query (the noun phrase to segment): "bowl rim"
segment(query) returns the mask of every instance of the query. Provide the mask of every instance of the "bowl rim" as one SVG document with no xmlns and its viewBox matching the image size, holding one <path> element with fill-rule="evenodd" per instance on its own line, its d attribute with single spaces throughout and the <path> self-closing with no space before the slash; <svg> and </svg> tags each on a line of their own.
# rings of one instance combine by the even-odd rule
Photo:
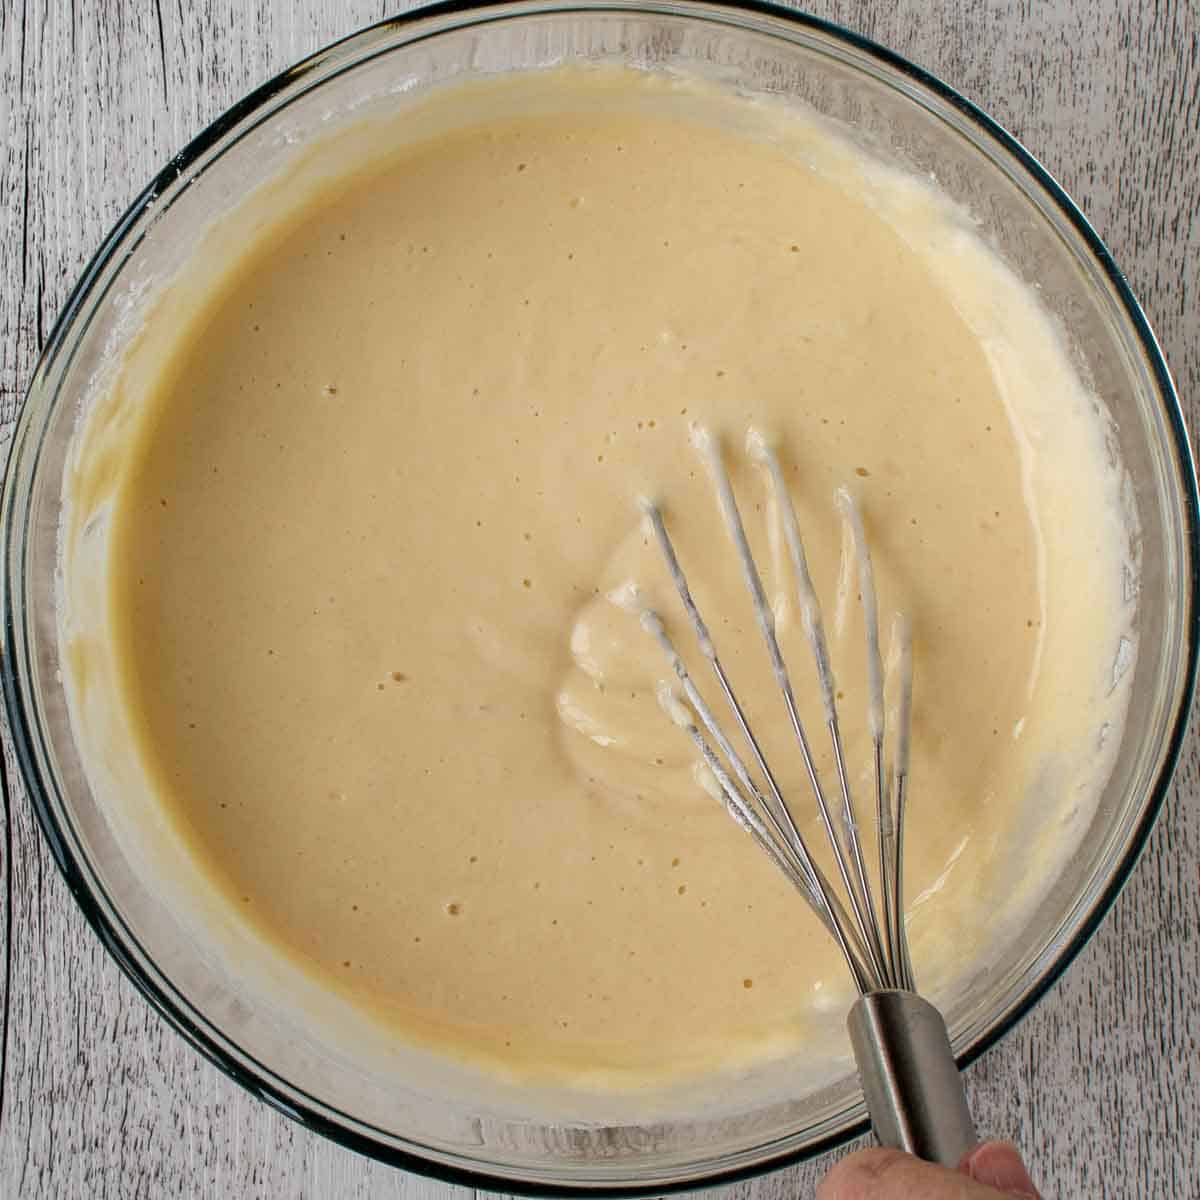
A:
<svg viewBox="0 0 1200 1200">
<path fill-rule="evenodd" d="M 449 1162 L 384 1143 L 328 1117 L 333 1107 L 307 1096 L 323 1112 L 294 1104 L 295 1094 L 308 1095 L 238 1047 L 240 1059 L 228 1051 L 232 1043 L 189 1005 L 164 975 L 157 981 L 139 961 L 140 945 L 114 908 L 111 915 L 94 890 L 48 800 L 40 759 L 41 732 L 36 713 L 26 702 L 20 677 L 25 664 L 14 617 L 13 594 L 24 573 L 14 566 L 18 516 L 17 469 L 29 453 L 35 405 L 30 403 L 98 282 L 150 216 L 156 200 L 238 127 L 295 84 L 319 72 L 333 59 L 383 34 L 401 33 L 422 22 L 442 22 L 427 35 L 520 17 L 637 12 L 739 25 L 738 14 L 799 26 L 871 59 L 957 112 L 979 134 L 1006 154 L 1072 229 L 1103 274 L 1135 338 L 1156 391 L 1179 484 L 1186 558 L 1181 575 L 1185 653 L 1181 689 L 1156 776 L 1140 817 L 1127 838 L 1122 857 L 1071 936 L 1053 956 L 1031 988 L 956 1058 L 965 1068 L 1013 1028 L 1057 982 L 1095 932 L 1133 871 L 1164 803 L 1188 725 L 1200 653 L 1200 505 L 1193 456 L 1175 386 L 1157 340 L 1142 309 L 1104 242 L 1055 178 L 1011 133 L 958 91 L 894 51 L 838 23 L 764 0 L 441 0 L 371 24 L 322 47 L 260 85 L 213 120 L 154 176 L 104 238 L 69 294 L 42 349 L 14 425 L 0 506 L 0 541 L 5 562 L 0 585 L 0 616 L 3 620 L 3 699 L 18 766 L 32 808 L 52 855 L 85 919 L 135 988 L 180 1036 L 231 1080 L 300 1125 L 360 1154 L 450 1184 L 534 1196 L 640 1196 L 730 1184 L 811 1158 L 867 1131 L 863 1120 L 801 1147 L 759 1157 L 752 1163 L 678 1179 L 629 1184 L 530 1179 Z M 11 797 L 7 764 L 0 754 L 0 780 L 6 800 L 5 850 L 11 860 Z"/>
</svg>

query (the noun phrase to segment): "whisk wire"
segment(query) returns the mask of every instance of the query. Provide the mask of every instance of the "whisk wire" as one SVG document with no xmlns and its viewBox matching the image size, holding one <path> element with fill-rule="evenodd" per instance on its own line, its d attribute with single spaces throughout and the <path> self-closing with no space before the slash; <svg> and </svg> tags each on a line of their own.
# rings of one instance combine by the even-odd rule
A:
<svg viewBox="0 0 1200 1200">
<path fill-rule="evenodd" d="M 731 817 L 748 832 L 814 909 L 839 946 L 860 992 L 865 994 L 871 987 L 871 981 L 861 961 L 862 946 L 855 947 L 846 923 L 848 919 L 820 870 L 814 866 L 815 877 L 810 885 L 802 872 L 797 869 L 800 860 L 792 858 L 772 837 L 755 809 L 745 800 L 696 724 L 688 719 L 684 708 L 682 720 L 677 712 L 671 712 L 672 717 L 691 736 L 722 794 L 722 798 Z M 668 703 L 663 706 L 670 710 L 675 706 Z M 841 915 L 834 915 L 835 908 Z"/>
<path fill-rule="evenodd" d="M 849 531 L 855 554 L 857 579 L 864 622 L 868 692 L 868 727 L 872 741 L 873 773 L 877 827 L 880 832 L 880 884 L 884 905 L 883 920 L 876 924 L 877 929 L 882 925 L 888 945 L 888 963 L 891 979 L 895 978 L 896 957 L 886 916 L 892 857 L 883 852 L 883 831 L 890 823 L 890 799 L 885 786 L 884 757 L 885 713 L 883 699 L 883 674 L 878 621 L 878 609 L 870 551 L 858 506 L 850 492 L 841 486 L 835 494 L 835 500 Z M 847 832 L 856 868 L 863 884 L 871 911 L 876 912 L 869 876 L 867 872 L 853 806 L 847 793 Z"/>
<path fill-rule="evenodd" d="M 706 430 L 693 430 L 693 442 L 705 461 L 715 485 L 721 514 L 739 559 L 761 633 L 765 641 L 775 677 L 783 697 L 791 728 L 799 746 L 809 784 L 817 803 L 821 819 L 834 852 L 836 866 L 851 907 L 857 930 L 865 944 L 876 977 L 884 977 L 887 968 L 855 826 L 852 819 L 848 827 L 854 875 L 840 840 L 796 702 L 785 660 L 778 642 L 773 611 L 769 604 L 748 541 L 738 505 L 716 443 Z"/>
<path fill-rule="evenodd" d="M 795 884 L 809 896 L 819 916 L 838 940 L 857 980 L 864 979 L 874 967 L 868 950 L 837 895 L 813 859 L 720 662 L 719 654 L 695 603 L 659 509 L 646 500 L 641 504 L 695 635 L 720 684 L 724 696 L 768 786 L 774 804 L 758 789 L 741 756 L 724 732 L 692 678 L 658 614 L 649 608 L 641 612 L 641 625 L 657 639 L 700 723 L 721 749 L 745 795 L 738 793 L 727 773 L 717 776 L 725 797 L 738 811 L 759 809 L 788 853 L 784 857 L 799 877 Z M 671 707 L 670 715 L 689 732 L 709 766 L 713 752 L 697 726 L 688 726 Z M 779 866 L 780 846 L 774 846 L 772 856 Z"/>
<path fill-rule="evenodd" d="M 780 820 L 752 778 L 741 756 L 724 733 L 670 638 L 661 617 L 652 610 L 645 610 L 641 616 L 642 627 L 655 636 L 667 657 L 690 705 L 700 718 L 701 723 L 720 748 L 742 788 L 756 802 L 773 825 L 778 836 L 795 851 L 796 838 Z M 797 853 L 799 867 L 809 887 L 815 890 L 815 878 L 811 863 L 806 854 Z M 762 770 L 769 788 L 778 794 L 778 785 L 768 767 Z M 730 703 L 739 712 L 735 695 Z M 719 659 L 714 652 L 712 660 L 719 667 Z M 757 742 L 751 739 L 752 749 L 757 750 Z"/>
<path fill-rule="evenodd" d="M 842 806 L 842 818 L 845 848 L 840 851 L 832 830 L 826 829 L 840 862 L 843 852 L 848 852 L 854 871 L 853 877 L 842 876 L 848 893 L 857 900 L 856 912 L 863 912 L 872 919 L 865 922 L 870 934 L 875 958 L 881 967 L 891 961 L 878 934 L 875 906 L 858 830 L 858 825 L 848 777 L 837 709 L 836 690 L 820 606 L 807 564 L 807 557 L 793 503 L 777 456 L 765 438 L 757 430 L 750 430 L 746 439 L 746 449 L 752 460 L 765 467 L 791 559 L 802 621 L 813 656 L 833 754 Z M 867 588 L 874 597 L 869 558 L 866 564 Z M 858 562 L 862 573 L 861 554 Z"/>
<path fill-rule="evenodd" d="M 895 817 L 892 862 L 892 895 L 891 912 L 893 944 L 896 948 L 897 967 L 900 986 L 911 991 L 916 991 L 904 918 L 903 880 L 905 812 L 909 771 L 912 711 L 912 646 L 911 629 L 906 618 L 897 614 L 893 626 L 893 643 L 897 650 L 896 671 L 898 697 L 894 778 L 895 802 Z"/>
<path fill-rule="evenodd" d="M 807 852 L 777 783 L 757 740 L 753 735 L 741 705 L 720 660 L 713 640 L 694 600 L 660 511 L 652 503 L 644 502 L 642 506 L 703 655 L 709 662 L 725 698 L 765 780 L 773 803 L 769 803 L 753 782 L 740 756 L 726 737 L 688 672 L 682 658 L 675 649 L 660 618 L 652 612 L 643 613 L 642 624 L 657 638 L 702 722 L 730 762 L 741 784 L 760 803 L 779 836 L 792 845 L 802 860 L 808 860 Z"/>
<path fill-rule="evenodd" d="M 838 943 L 861 993 L 888 987 L 911 987 L 912 975 L 903 918 L 903 830 L 911 714 L 911 647 L 906 624 L 898 623 L 894 640 L 899 649 L 900 699 L 895 770 L 889 787 L 884 754 L 883 672 L 873 574 L 861 516 L 849 493 L 840 488 L 836 498 L 853 540 L 866 630 L 868 657 L 868 723 L 872 741 L 879 844 L 879 882 L 882 907 L 877 907 L 858 831 L 838 719 L 833 678 L 823 624 L 794 511 L 777 458 L 755 433 L 747 441 L 751 456 L 767 468 L 793 565 L 802 620 L 814 658 L 843 801 L 841 837 L 820 780 L 775 628 L 775 619 L 750 548 L 732 486 L 715 442 L 705 430 L 695 428 L 692 440 L 710 470 L 724 523 L 737 552 L 756 618 L 787 712 L 850 911 L 815 862 L 716 652 L 714 641 L 694 599 L 659 508 L 646 501 L 642 506 L 703 656 L 708 659 L 731 713 L 767 786 L 764 794 L 697 688 L 658 614 L 648 609 L 641 614 L 642 625 L 655 636 L 671 664 L 691 711 L 670 692 L 663 699 L 665 708 L 694 741 L 730 815 L 749 832 L 806 899 Z M 729 765 L 728 771 L 707 737 L 711 737 Z"/>
<path fill-rule="evenodd" d="M 887 955 L 889 976 L 893 980 L 898 979 L 900 971 L 900 958 L 897 937 L 897 916 L 895 912 L 895 829 L 892 804 L 893 796 L 886 783 L 882 743 L 875 743 L 873 756 L 876 796 L 876 816 L 878 835 L 878 865 L 883 911 L 882 926 Z"/>
</svg>

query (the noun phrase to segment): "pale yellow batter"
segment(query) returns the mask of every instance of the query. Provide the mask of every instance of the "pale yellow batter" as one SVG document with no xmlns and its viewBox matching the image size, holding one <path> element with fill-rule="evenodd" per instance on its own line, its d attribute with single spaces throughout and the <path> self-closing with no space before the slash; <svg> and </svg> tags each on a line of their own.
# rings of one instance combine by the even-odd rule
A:
<svg viewBox="0 0 1200 1200">
<path fill-rule="evenodd" d="M 833 639 L 857 783 L 867 801 L 860 614 L 844 573 L 834 487 L 853 484 L 873 543 L 884 615 L 903 608 L 914 622 L 916 691 L 909 876 L 913 954 L 921 982 L 943 995 L 1010 933 L 1071 846 L 1105 776 L 1095 732 L 1122 711 L 1106 684 L 1122 621 L 1117 523 L 1098 419 L 1037 305 L 930 186 L 887 173 L 805 117 L 631 74 L 558 72 L 429 101 L 431 137 L 403 144 L 314 191 L 223 266 L 186 319 L 146 327 L 165 364 L 143 387 L 116 381 L 115 420 L 89 435 L 105 452 L 77 458 L 78 517 L 111 502 L 105 631 L 66 627 L 80 689 L 102 639 L 139 763 L 214 881 L 264 938 L 411 1040 L 533 1078 L 668 1079 L 798 1053 L 850 1003 L 845 965 L 793 890 L 695 782 L 692 747 L 657 708 L 660 654 L 611 594 L 631 580 L 673 615 L 663 571 L 638 522 L 637 495 L 660 498 L 720 644 L 814 841 L 821 837 L 689 427 L 699 420 L 722 436 L 819 747 L 821 724 L 766 488 L 740 451 L 750 424 L 775 437 L 789 473 Z"/>
</svg>

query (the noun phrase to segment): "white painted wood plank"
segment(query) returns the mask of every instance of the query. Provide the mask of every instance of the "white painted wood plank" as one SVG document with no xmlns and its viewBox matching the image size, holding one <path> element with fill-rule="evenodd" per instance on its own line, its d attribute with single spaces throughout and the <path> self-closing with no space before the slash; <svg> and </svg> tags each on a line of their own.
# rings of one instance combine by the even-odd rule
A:
<svg viewBox="0 0 1200 1200">
<path fill-rule="evenodd" d="M 0 928 L 12 940 L 11 979 L 0 978 L 9 1018 L 0 1131 L 0 1197 L 65 1200 L 174 1196 L 236 1200 L 276 1197 L 447 1197 L 453 1190 L 384 1168 L 309 1135 L 242 1093 L 165 1028 L 96 945 L 43 847 L 5 746 L 12 794 L 0 854 L 0 897 L 11 881 L 14 901 Z M 18 404 L 53 316 L 95 245 L 156 167 L 243 92 L 309 51 L 385 15 L 375 0 L 75 0 L 3 0 L 0 10 L 0 442 L 6 446 Z M 1078 199 L 1141 295 L 1166 350 L 1194 424 L 1200 411 L 1200 14 L 1191 2 L 1113 0 L 821 0 L 810 8 L 892 46 L 964 91 L 1021 137 Z M 1151 1195 L 1200 1196 L 1195 1149 L 1200 1139 L 1200 1000 L 1200 731 L 1193 726 L 1166 816 L 1109 921 L 1034 1015 L 968 1073 L 972 1100 L 982 1126 L 1022 1143 L 1048 1196 Z M 721 1192 L 752 1200 L 810 1195 L 825 1163 L 813 1163 Z"/>
</svg>

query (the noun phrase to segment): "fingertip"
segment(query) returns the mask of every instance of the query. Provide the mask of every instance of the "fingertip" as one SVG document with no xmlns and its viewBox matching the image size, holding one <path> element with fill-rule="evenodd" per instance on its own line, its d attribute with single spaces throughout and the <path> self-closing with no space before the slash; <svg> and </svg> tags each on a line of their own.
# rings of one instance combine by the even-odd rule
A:
<svg viewBox="0 0 1200 1200">
<path fill-rule="evenodd" d="M 1000 1141 L 984 1142 L 965 1156 L 959 1169 L 973 1180 L 999 1190 L 1004 1194 L 1029 1200 L 1039 1200 L 1039 1194 L 1029 1175 L 1019 1152 L 1012 1143 Z"/>
<path fill-rule="evenodd" d="M 871 1200 L 879 1195 L 878 1183 L 902 1164 L 912 1160 L 910 1156 L 899 1150 L 874 1147 L 858 1151 L 837 1162 L 817 1187 L 815 1200 Z"/>
</svg>

